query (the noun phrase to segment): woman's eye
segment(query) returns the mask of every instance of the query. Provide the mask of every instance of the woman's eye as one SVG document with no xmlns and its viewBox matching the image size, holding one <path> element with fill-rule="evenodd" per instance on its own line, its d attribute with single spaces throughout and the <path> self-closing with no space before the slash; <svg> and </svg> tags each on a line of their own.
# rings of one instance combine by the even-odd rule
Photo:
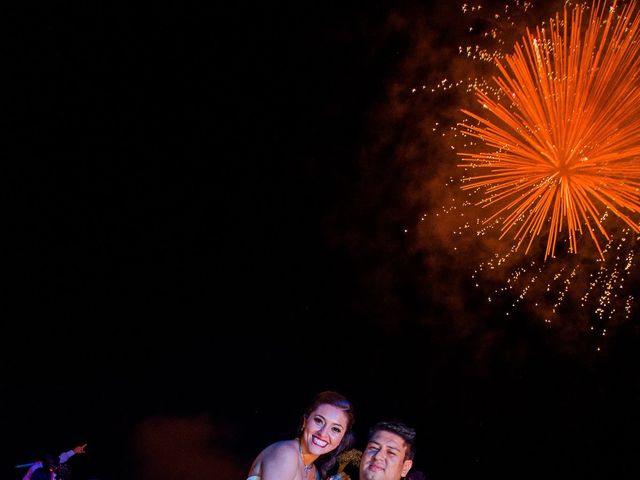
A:
<svg viewBox="0 0 640 480">
<path fill-rule="evenodd" d="M 337 427 L 335 427 L 331 430 L 335 433 L 338 434 L 341 432 L 341 429 Z"/>
</svg>

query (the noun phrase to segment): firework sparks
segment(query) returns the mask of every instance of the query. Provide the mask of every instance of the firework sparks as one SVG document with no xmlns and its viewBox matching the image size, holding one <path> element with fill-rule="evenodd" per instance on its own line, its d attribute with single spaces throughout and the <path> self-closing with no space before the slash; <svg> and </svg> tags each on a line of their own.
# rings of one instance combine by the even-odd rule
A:
<svg viewBox="0 0 640 480">
<path fill-rule="evenodd" d="M 484 222 L 490 223 L 500 219 L 502 226 L 501 238 L 514 229 L 517 248 L 528 238 L 527 253 L 535 238 L 548 228 L 545 257 L 554 256 L 559 235 L 566 226 L 570 252 L 577 253 L 577 235 L 587 230 L 602 258 L 603 252 L 596 233 L 611 241 L 602 223 L 608 210 L 635 232 L 640 232 L 640 224 L 629 215 L 640 212 L 640 33 L 640 18 L 634 0 L 617 12 L 617 0 L 608 8 L 599 2 L 593 4 L 586 20 L 586 6 L 580 4 L 549 21 L 549 32 L 538 27 L 533 34 L 528 29 L 521 45 L 516 44 L 514 53 L 502 60 L 496 57 L 498 94 L 492 96 L 483 90 L 477 90 L 478 101 L 493 116 L 492 120 L 463 109 L 477 124 L 463 123 L 466 134 L 479 139 L 494 151 L 461 153 L 462 167 L 489 170 L 483 174 L 467 177 L 464 189 L 485 189 L 487 196 L 480 202 L 484 207 L 498 203 L 504 205 Z"/>
<path fill-rule="evenodd" d="M 596 4 L 577 12 L 570 2 L 525 2 L 516 0 L 463 9 L 465 17 L 448 48 L 459 56 L 439 70 L 434 68 L 431 82 L 424 82 L 424 70 L 411 71 L 410 96 L 414 109 L 429 112 L 428 122 L 416 123 L 415 132 L 417 139 L 427 131 L 430 142 L 439 147 L 438 155 L 427 155 L 428 161 L 468 151 L 462 162 L 432 162 L 419 191 L 425 207 L 419 221 L 417 248 L 440 254 L 428 257 L 429 269 L 438 268 L 438 262 L 459 264 L 461 273 L 469 266 L 470 282 L 459 280 L 464 292 L 471 285 L 490 313 L 518 319 L 526 314 L 541 321 L 563 347 L 570 348 L 585 340 L 599 352 L 616 334 L 617 328 L 634 319 L 633 311 L 637 308 L 639 227 L 638 206 L 639 155 L 631 150 L 640 146 L 637 118 L 640 109 L 632 104 L 637 83 L 638 36 L 635 3 L 609 3 L 608 10 Z M 587 191 L 587 197 L 602 210 L 588 217 L 588 226 L 580 216 L 571 239 L 565 217 L 561 212 L 550 251 L 541 259 L 549 239 L 553 207 L 544 215 L 539 235 L 526 231 L 506 247 L 502 239 L 510 227 L 514 234 L 534 211 L 535 198 L 510 225 L 504 219 L 515 209 L 501 208 L 535 188 L 523 189 L 499 202 L 498 191 L 486 193 L 490 188 L 504 184 L 504 177 L 478 179 L 472 176 L 491 175 L 500 161 L 505 173 L 513 167 L 514 149 L 526 145 L 535 153 L 524 157 L 523 165 L 542 164 L 555 142 L 564 147 L 581 136 L 584 156 L 577 166 L 583 169 L 585 160 L 604 159 L 598 167 L 568 173 L 602 183 L 596 193 L 602 196 L 613 191 L 612 185 L 624 184 L 635 209 L 614 203 L 615 210 Z M 547 98 L 536 90 L 511 92 L 502 88 L 491 76 L 519 85 L 510 63 L 516 57 L 511 46 L 506 53 L 503 47 L 523 40 L 527 43 L 519 51 L 533 53 L 528 64 L 530 79 L 548 87 Z M 626 65 L 606 83 L 601 70 L 608 68 L 611 75 L 614 41 L 617 49 L 627 51 Z M 579 47 L 583 60 L 591 58 L 591 67 L 577 70 L 575 55 L 571 67 L 575 78 L 569 82 L 568 64 L 572 45 Z M 578 80 L 594 88 L 607 88 L 605 99 L 601 90 L 599 102 L 591 95 L 573 98 Z M 542 115 L 543 123 L 521 108 L 526 102 L 552 109 L 553 121 Z M 489 144 L 487 137 L 492 131 L 506 132 L 520 142 Z M 588 51 L 585 42 L 590 21 L 597 19 L 598 37 L 590 39 L 597 51 Z M 512 114 L 514 128 L 489 109 L 475 108 L 478 102 Z M 562 32 L 565 71 L 555 66 L 559 41 L 553 37 Z M 523 141 L 530 138 L 546 140 L 537 151 Z M 552 4 L 567 4 L 566 13 L 552 14 Z M 456 296 L 443 300 L 451 310 L 459 309 Z M 525 256 L 523 241 L 528 250 L 541 255 Z M 585 226 L 596 230 L 580 237 Z M 526 27 L 540 25 L 533 36 Z M 619 97 L 623 88 L 628 88 L 626 100 Z M 555 102 L 562 93 L 565 104 Z M 547 179 L 548 190 L 556 177 Z M 571 44 L 572 34 L 581 41 Z M 545 66 L 541 79 L 537 68 Z M 627 85 L 617 85 L 617 80 L 627 81 Z M 553 137 L 561 131 L 566 137 Z M 577 71 L 587 79 L 575 77 Z M 617 211 L 633 221 L 619 217 Z M 402 155 L 409 151 L 402 145 Z M 502 228 L 502 236 L 494 233 Z"/>
</svg>

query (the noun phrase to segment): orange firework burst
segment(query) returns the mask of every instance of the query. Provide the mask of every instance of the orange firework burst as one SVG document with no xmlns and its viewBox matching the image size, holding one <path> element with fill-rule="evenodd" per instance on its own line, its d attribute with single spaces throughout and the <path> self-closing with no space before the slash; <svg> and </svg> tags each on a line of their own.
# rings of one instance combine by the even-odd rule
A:
<svg viewBox="0 0 640 480">
<path fill-rule="evenodd" d="M 480 203 L 486 206 L 499 202 L 503 206 L 485 222 L 490 222 L 502 217 L 502 237 L 516 226 L 515 239 L 519 247 L 528 236 L 527 253 L 533 241 L 544 230 L 548 229 L 545 257 L 554 256 L 557 238 L 566 223 L 570 252 L 577 252 L 576 234 L 586 228 L 602 257 L 602 251 L 596 235 L 597 231 L 609 240 L 601 218 L 608 209 L 639 233 L 640 224 L 629 215 L 640 213 L 640 20 L 634 0 L 619 10 L 615 0 L 608 8 L 599 1 L 592 3 L 588 17 L 586 5 L 575 6 L 571 11 L 565 6 L 563 18 L 558 14 L 550 20 L 549 33 L 538 27 L 533 35 L 528 28 L 522 41 L 504 61 L 496 60 L 499 75 L 494 77 L 499 89 L 495 99 L 482 91 L 477 91 L 478 102 L 493 115 L 492 120 L 465 110 L 466 114 L 477 120 L 478 125 L 462 124 L 467 133 L 492 148 L 492 152 L 464 153 L 461 167 L 489 169 L 488 173 L 467 177 L 464 189 L 484 188 L 487 195 Z"/>
</svg>

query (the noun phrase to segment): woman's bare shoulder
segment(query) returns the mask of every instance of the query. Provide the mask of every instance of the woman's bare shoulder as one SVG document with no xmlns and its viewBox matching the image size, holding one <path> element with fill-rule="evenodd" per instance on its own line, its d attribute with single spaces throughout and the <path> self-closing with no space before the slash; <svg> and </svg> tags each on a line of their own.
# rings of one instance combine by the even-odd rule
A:
<svg viewBox="0 0 640 480">
<path fill-rule="evenodd" d="M 289 456 L 293 455 L 296 459 L 299 452 L 298 442 L 295 440 L 282 440 L 274 443 L 268 446 L 263 452 L 264 456 Z"/>
<path fill-rule="evenodd" d="M 298 454 L 299 456 L 298 444 L 296 440 L 286 440 L 273 443 L 264 449 L 256 459 L 250 473 L 256 475 L 260 475 L 264 478 L 277 478 L 281 479 L 290 478 L 296 478 L 299 465 Z"/>
</svg>

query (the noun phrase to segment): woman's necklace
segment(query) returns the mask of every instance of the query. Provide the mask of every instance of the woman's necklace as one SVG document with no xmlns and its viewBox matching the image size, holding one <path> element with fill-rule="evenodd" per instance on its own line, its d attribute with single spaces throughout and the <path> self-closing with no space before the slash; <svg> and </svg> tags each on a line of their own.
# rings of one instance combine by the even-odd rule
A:
<svg viewBox="0 0 640 480">
<path fill-rule="evenodd" d="M 302 453 L 302 439 L 300 439 L 299 446 L 300 455 L 301 461 L 303 467 L 304 479 L 308 479 L 308 475 L 311 470 L 312 470 L 314 465 L 313 461 L 308 465 L 304 465 L 304 459 Z"/>
</svg>

